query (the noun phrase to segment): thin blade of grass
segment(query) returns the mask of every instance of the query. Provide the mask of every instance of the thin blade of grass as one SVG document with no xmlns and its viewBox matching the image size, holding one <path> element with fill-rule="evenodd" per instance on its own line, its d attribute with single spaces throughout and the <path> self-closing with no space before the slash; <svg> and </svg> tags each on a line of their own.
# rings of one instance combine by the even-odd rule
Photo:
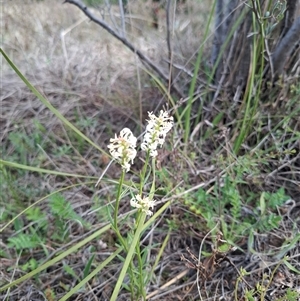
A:
<svg viewBox="0 0 300 301">
<path fill-rule="evenodd" d="M 35 167 L 25 165 L 13 162 L 7 161 L 0 159 L 0 168 L 2 164 L 9 167 L 26 170 L 29 171 L 41 173 L 51 174 L 59 176 L 69 177 L 82 178 L 89 179 L 93 179 L 97 180 L 97 177 L 80 175 L 76 174 L 66 173 L 67 172 L 62 172 L 51 170 Z"/>
<path fill-rule="evenodd" d="M 86 141 L 97 149 L 102 153 L 106 155 L 108 155 L 105 151 L 92 141 L 80 131 L 70 122 L 55 108 L 54 108 L 48 100 L 44 97 L 38 91 L 21 72 L 8 57 L 2 48 L 0 48 L 0 52 L 4 57 L 11 67 L 25 84 L 40 101 L 61 121 L 78 135 Z"/>
</svg>

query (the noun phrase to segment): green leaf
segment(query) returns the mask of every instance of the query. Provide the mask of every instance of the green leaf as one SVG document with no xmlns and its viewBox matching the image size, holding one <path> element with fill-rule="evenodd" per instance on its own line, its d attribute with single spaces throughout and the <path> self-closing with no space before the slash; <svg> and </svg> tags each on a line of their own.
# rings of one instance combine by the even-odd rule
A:
<svg viewBox="0 0 300 301">
<path fill-rule="evenodd" d="M 66 264 L 64 264 L 63 268 L 66 273 L 70 275 L 78 281 L 80 281 L 79 277 L 78 277 L 73 269 L 73 268 Z"/>
<path fill-rule="evenodd" d="M 289 260 L 285 257 L 283 260 L 284 264 L 292 271 L 297 274 L 300 275 L 300 271 L 298 270 L 287 261 Z"/>
<path fill-rule="evenodd" d="M 21 266 L 21 267 L 23 271 L 27 271 L 29 270 L 31 271 L 37 268 L 38 266 L 38 262 L 33 258 L 31 258 L 28 262 Z"/>
<path fill-rule="evenodd" d="M 88 261 L 84 269 L 83 274 L 83 278 L 85 278 L 89 275 L 92 263 L 94 259 L 95 255 L 94 253 Z"/>
<path fill-rule="evenodd" d="M 36 222 L 44 218 L 45 218 L 45 214 L 41 212 L 40 208 L 38 207 L 31 207 L 33 208 L 29 208 L 26 213 L 26 216 L 29 221 L 33 221 Z"/>
<path fill-rule="evenodd" d="M 89 224 L 85 221 L 76 213 L 72 207 L 71 203 L 66 200 L 65 199 L 61 194 L 57 193 L 50 197 L 50 208 L 53 214 L 58 216 L 59 217 L 64 220 L 71 220 L 79 222 L 82 225 L 89 227 Z"/>
<path fill-rule="evenodd" d="M 8 247 L 13 248 L 14 248 L 18 251 L 24 249 L 33 249 L 39 246 L 40 244 L 40 242 L 35 235 L 31 235 L 22 233 L 20 233 L 16 236 L 8 238 L 9 244 L 8 242 Z"/>
</svg>

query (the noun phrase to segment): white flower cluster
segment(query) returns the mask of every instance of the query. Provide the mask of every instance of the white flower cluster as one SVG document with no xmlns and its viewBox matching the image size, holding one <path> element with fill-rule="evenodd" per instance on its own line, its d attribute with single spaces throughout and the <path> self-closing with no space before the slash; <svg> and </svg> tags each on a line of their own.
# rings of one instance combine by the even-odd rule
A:
<svg viewBox="0 0 300 301">
<path fill-rule="evenodd" d="M 133 164 L 133 161 L 136 156 L 137 153 L 136 148 L 137 139 L 133 134 L 130 129 L 126 128 L 124 128 L 120 133 L 119 138 L 115 133 L 115 138 L 111 138 L 110 140 L 110 144 L 108 146 L 110 153 L 115 160 L 117 160 L 122 167 L 127 173 L 130 169 L 131 164 Z"/>
<path fill-rule="evenodd" d="M 173 126 L 173 117 L 169 116 L 168 112 L 162 111 L 161 109 L 159 116 L 155 116 L 152 112 L 148 112 L 148 115 L 150 119 L 148 120 L 148 124 L 146 128 L 146 134 L 145 134 L 143 142 L 141 146 L 142 150 L 146 151 L 150 151 L 150 156 L 155 157 L 157 156 L 157 148 L 158 146 L 162 146 L 165 140 L 166 135 L 170 130 Z"/>
<path fill-rule="evenodd" d="M 156 200 L 150 200 L 149 197 L 144 197 L 143 199 L 140 195 L 136 195 L 134 199 L 133 197 L 130 202 L 131 206 L 136 208 L 140 209 L 148 215 L 150 216 L 154 213 L 150 210 L 150 208 L 153 209 L 155 205 Z"/>
<path fill-rule="evenodd" d="M 162 146 L 165 141 L 166 135 L 173 126 L 173 117 L 169 116 L 168 112 L 165 112 L 161 110 L 159 116 L 155 116 L 152 112 L 148 112 L 149 120 L 146 128 L 146 132 L 141 146 L 142 150 L 149 152 L 151 157 L 157 157 L 157 147 Z M 124 128 L 118 137 L 115 133 L 115 138 L 111 138 L 108 147 L 109 151 L 112 156 L 121 166 L 126 172 L 128 172 L 133 161 L 137 153 L 136 148 L 137 138 L 133 134 L 130 129 Z M 142 195 L 136 195 L 130 202 L 131 206 L 140 209 L 148 215 L 150 216 L 154 213 L 149 209 L 153 209 L 155 205 L 156 200 L 151 200 L 147 197 L 142 198 Z"/>
</svg>

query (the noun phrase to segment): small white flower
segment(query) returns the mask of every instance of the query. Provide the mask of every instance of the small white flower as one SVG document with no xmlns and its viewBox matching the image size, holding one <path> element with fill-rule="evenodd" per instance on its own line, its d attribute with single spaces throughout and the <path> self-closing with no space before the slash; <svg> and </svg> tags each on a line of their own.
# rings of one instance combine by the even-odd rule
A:
<svg viewBox="0 0 300 301">
<path fill-rule="evenodd" d="M 110 140 L 110 144 L 108 146 L 109 151 L 112 156 L 122 167 L 127 173 L 130 169 L 131 164 L 133 164 L 133 161 L 136 156 L 136 147 L 137 139 L 133 134 L 130 129 L 126 128 L 124 128 L 120 133 L 119 138 L 115 133 L 115 138 L 111 138 Z"/>
<path fill-rule="evenodd" d="M 153 209 L 155 205 L 156 201 L 154 200 L 150 200 L 149 197 L 144 197 L 143 199 L 140 195 L 136 195 L 134 199 L 133 197 L 130 201 L 131 206 L 136 208 L 139 209 L 140 209 L 148 215 L 150 216 L 154 213 L 149 209 Z"/>
<path fill-rule="evenodd" d="M 142 150 L 150 152 L 150 156 L 155 157 L 157 156 L 157 147 L 159 146 L 161 147 L 165 141 L 166 135 L 171 129 L 173 126 L 173 117 L 169 116 L 168 112 L 162 111 L 161 109 L 159 116 L 155 116 L 152 112 L 148 112 L 149 119 L 146 127 L 146 131 L 143 142 L 141 146 Z"/>
</svg>

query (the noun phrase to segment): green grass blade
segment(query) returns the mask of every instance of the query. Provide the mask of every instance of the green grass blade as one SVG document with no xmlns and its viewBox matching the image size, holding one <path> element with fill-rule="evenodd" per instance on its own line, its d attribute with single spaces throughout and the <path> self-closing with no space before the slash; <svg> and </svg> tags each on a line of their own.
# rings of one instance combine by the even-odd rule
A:
<svg viewBox="0 0 300 301">
<path fill-rule="evenodd" d="M 85 278 L 89 275 L 91 267 L 92 264 L 95 257 L 95 255 L 94 253 L 88 261 L 84 269 L 83 274 L 84 278 Z"/>
<path fill-rule="evenodd" d="M 51 170 L 35 167 L 33 167 L 17 163 L 13 162 L 7 161 L 0 159 L 0 169 L 2 164 L 9 167 L 26 170 L 29 171 L 41 173 L 51 174 L 59 176 L 69 177 L 82 178 L 89 179 L 93 179 L 97 180 L 98 179 L 97 177 L 87 176 L 75 174 L 68 173 Z"/>
</svg>

